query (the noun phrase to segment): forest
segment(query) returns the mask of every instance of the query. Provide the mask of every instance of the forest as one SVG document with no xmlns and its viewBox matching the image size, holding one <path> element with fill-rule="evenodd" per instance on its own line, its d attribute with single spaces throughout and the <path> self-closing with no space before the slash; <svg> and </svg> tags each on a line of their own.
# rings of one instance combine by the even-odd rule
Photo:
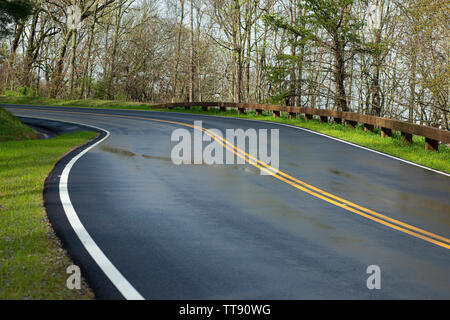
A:
<svg viewBox="0 0 450 320">
<path fill-rule="evenodd" d="M 67 99 L 101 99 L 148 102 L 214 101 L 264 103 L 349 111 L 391 118 L 449 130 L 450 66 L 450 2 L 444 0 L 144 0 L 0 0 L 0 94 L 38 96 Z M 16 4 L 15 15 L 6 14 L 6 7 Z"/>
</svg>

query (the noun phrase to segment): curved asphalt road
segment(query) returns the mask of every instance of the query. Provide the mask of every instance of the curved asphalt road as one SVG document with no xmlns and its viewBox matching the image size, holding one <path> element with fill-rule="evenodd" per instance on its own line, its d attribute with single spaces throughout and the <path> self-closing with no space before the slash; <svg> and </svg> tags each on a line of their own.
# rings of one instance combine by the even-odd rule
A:
<svg viewBox="0 0 450 320">
<path fill-rule="evenodd" d="M 69 194 L 74 207 L 83 225 L 107 257 L 140 294 L 147 299 L 333 299 L 450 298 L 450 250 L 378 223 L 301 191 L 284 182 L 269 176 L 262 176 L 252 165 L 174 165 L 170 160 L 171 149 L 175 144 L 170 139 L 172 131 L 181 127 L 174 124 L 119 117 L 132 116 L 182 122 L 192 125 L 194 120 L 202 120 L 204 128 L 230 129 L 235 128 L 278 128 L 280 132 L 280 170 L 309 184 L 364 207 L 446 238 L 450 238 L 450 177 L 319 135 L 302 130 L 270 123 L 188 114 L 71 108 L 8 106 L 9 110 L 19 116 L 76 122 L 103 128 L 112 133 L 109 138 L 92 149 L 75 163 L 69 177 Z M 47 189 L 46 202 L 52 222 L 99 298 L 123 298 L 86 252 L 68 224 L 61 209 L 56 187 Z M 366 267 L 377 264 L 381 270 L 381 290 L 368 290 Z"/>
</svg>

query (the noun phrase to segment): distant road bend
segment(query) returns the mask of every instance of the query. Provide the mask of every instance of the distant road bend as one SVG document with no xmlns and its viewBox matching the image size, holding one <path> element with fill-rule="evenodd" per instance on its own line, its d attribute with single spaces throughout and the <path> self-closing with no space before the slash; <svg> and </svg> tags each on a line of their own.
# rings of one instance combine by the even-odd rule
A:
<svg viewBox="0 0 450 320">
<path fill-rule="evenodd" d="M 104 134 L 86 148 L 71 155 L 56 167 L 45 194 L 47 210 L 53 225 L 99 298 L 114 299 L 381 299 L 450 298 L 450 175 L 430 170 L 315 133 L 281 124 L 192 114 L 58 107 L 7 105 L 7 109 L 18 116 L 78 123 L 100 129 Z M 249 161 L 244 165 L 174 165 L 169 157 L 174 143 L 169 140 L 173 130 L 183 127 L 193 131 L 194 120 L 202 120 L 204 131 L 230 152 Z M 267 165 L 249 157 L 230 142 L 214 135 L 210 127 L 224 131 L 235 128 L 280 129 L 280 172 L 272 176 L 261 176 L 259 170 L 272 170 Z M 368 290 L 366 283 L 369 275 L 366 271 L 370 265 L 380 266 L 381 274 L 381 289 Z"/>
</svg>

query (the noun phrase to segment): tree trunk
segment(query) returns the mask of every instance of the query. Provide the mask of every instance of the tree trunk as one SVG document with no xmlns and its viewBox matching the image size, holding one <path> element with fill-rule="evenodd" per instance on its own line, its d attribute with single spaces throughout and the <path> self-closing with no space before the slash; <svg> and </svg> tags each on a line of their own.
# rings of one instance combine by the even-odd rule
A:
<svg viewBox="0 0 450 320">
<path fill-rule="evenodd" d="M 293 58 L 291 68 L 290 76 L 289 101 L 288 105 L 292 106 L 296 106 L 297 86 L 296 72 L 297 66 L 295 62 L 296 52 L 296 47 L 297 35 L 292 34 L 290 49 L 291 49 L 291 55 Z M 291 24 L 295 24 L 296 14 L 296 0 L 290 0 L 289 5 L 290 5 L 289 10 L 289 17 Z"/>
<path fill-rule="evenodd" d="M 190 0 L 190 57 L 189 78 L 189 102 L 193 102 L 194 100 L 194 47 L 194 40 L 193 19 L 193 0 Z"/>
<path fill-rule="evenodd" d="M 111 54 L 111 61 L 109 73 L 107 80 L 107 84 L 106 88 L 107 96 L 109 99 L 113 99 L 114 95 L 112 92 L 112 83 L 115 76 L 116 66 L 115 67 L 117 51 L 119 36 L 121 20 L 122 20 L 123 12 L 122 7 L 120 6 L 117 13 L 115 23 L 116 23 L 113 41 L 113 46 Z"/>
<path fill-rule="evenodd" d="M 12 77 L 14 68 L 16 52 L 19 44 L 20 39 L 22 35 L 24 28 L 24 23 L 22 22 L 17 25 L 16 33 L 15 31 L 15 36 L 11 44 L 11 48 L 10 55 L 8 61 L 8 71 L 6 74 L 6 86 L 10 87 L 11 91 L 13 88 L 12 82 L 13 84 Z"/>
<path fill-rule="evenodd" d="M 335 70 L 334 74 L 335 88 L 336 92 L 335 93 L 335 107 L 342 111 L 348 111 L 346 96 L 344 81 L 345 83 L 345 69 L 344 48 L 342 42 L 338 39 L 338 35 L 334 35 L 334 42 L 335 50 L 334 48 L 335 62 Z"/>
<path fill-rule="evenodd" d="M 32 79 L 31 69 L 34 62 L 33 55 L 35 48 L 35 43 L 36 29 L 39 17 L 39 12 L 38 12 L 33 15 L 33 16 L 30 33 L 28 41 L 27 49 L 25 55 L 24 61 L 23 78 L 23 82 L 24 86 L 31 87 Z"/>
<path fill-rule="evenodd" d="M 96 6 L 94 11 L 92 25 L 90 26 L 88 38 L 88 48 L 86 58 L 84 62 L 82 79 L 81 84 L 79 99 L 82 99 L 84 94 L 84 98 L 87 98 L 86 94 L 85 96 L 85 89 L 88 84 L 88 79 L 90 83 L 89 74 L 89 63 L 91 58 L 91 54 L 94 35 L 95 27 L 97 16 L 98 7 L 98 3 L 97 1 Z"/>
<path fill-rule="evenodd" d="M 372 84 L 372 114 L 377 116 L 381 116 L 382 107 L 380 97 L 380 85 L 379 83 L 381 62 L 380 57 L 380 53 L 378 48 L 376 48 L 376 52 L 374 56 L 374 74 Z M 381 42 L 381 30 L 375 30 L 375 43 L 378 44 Z"/>
<path fill-rule="evenodd" d="M 417 56 L 415 47 L 414 49 L 413 47 L 410 58 L 411 64 L 411 73 L 409 81 L 409 87 L 410 91 L 409 104 L 408 109 L 409 107 L 408 121 L 411 123 L 415 122 L 414 121 L 414 105 L 415 101 L 416 79 L 416 62 Z"/>
<path fill-rule="evenodd" d="M 74 30 L 68 29 L 65 36 L 63 43 L 61 47 L 58 55 L 58 59 L 56 63 L 56 68 L 54 74 L 52 78 L 52 82 L 49 94 L 50 99 L 51 98 L 55 98 L 57 97 L 60 86 L 60 82 L 62 81 L 61 77 L 64 67 L 64 61 L 67 49 L 68 44 L 72 36 Z"/>
<path fill-rule="evenodd" d="M 181 36 L 183 23 L 184 19 L 184 0 L 180 0 L 180 4 L 181 14 L 178 31 L 177 36 L 177 45 L 176 60 L 174 77 L 173 82 L 173 90 L 172 99 L 174 103 L 177 98 L 178 98 L 177 93 L 179 64 L 180 60 L 181 40 Z"/>
<path fill-rule="evenodd" d="M 233 36 L 232 34 L 233 42 L 233 51 L 235 66 L 235 80 L 234 103 L 240 103 L 242 100 L 242 56 L 241 39 L 241 35 L 240 24 L 241 26 L 240 17 L 240 4 L 239 0 L 234 0 L 233 23 Z"/>
<path fill-rule="evenodd" d="M 78 31 L 74 30 L 72 37 L 71 57 L 70 64 L 70 70 L 69 77 L 70 81 L 69 88 L 70 88 L 69 95 L 72 98 L 74 86 L 75 68 L 76 46 L 77 48 L 77 32 Z"/>
</svg>

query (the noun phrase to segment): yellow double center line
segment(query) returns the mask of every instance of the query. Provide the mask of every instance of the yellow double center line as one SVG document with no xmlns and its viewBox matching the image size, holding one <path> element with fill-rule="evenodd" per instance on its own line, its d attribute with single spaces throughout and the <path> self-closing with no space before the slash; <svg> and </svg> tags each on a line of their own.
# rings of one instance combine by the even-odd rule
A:
<svg viewBox="0 0 450 320">
<path fill-rule="evenodd" d="M 419 228 L 389 217 L 346 200 L 315 187 L 274 168 L 267 164 L 255 158 L 220 136 L 210 130 L 181 122 L 143 117 L 116 115 L 112 115 L 88 112 L 75 112 L 65 111 L 45 110 L 45 112 L 51 112 L 90 115 L 98 115 L 100 116 L 142 120 L 166 123 L 189 127 L 205 133 L 225 148 L 237 156 L 243 159 L 250 164 L 269 174 L 273 177 L 315 197 L 376 222 L 396 230 L 426 241 L 450 250 L 450 239 Z M 20 110 L 25 110 L 29 111 L 31 109 L 17 109 Z"/>
</svg>

